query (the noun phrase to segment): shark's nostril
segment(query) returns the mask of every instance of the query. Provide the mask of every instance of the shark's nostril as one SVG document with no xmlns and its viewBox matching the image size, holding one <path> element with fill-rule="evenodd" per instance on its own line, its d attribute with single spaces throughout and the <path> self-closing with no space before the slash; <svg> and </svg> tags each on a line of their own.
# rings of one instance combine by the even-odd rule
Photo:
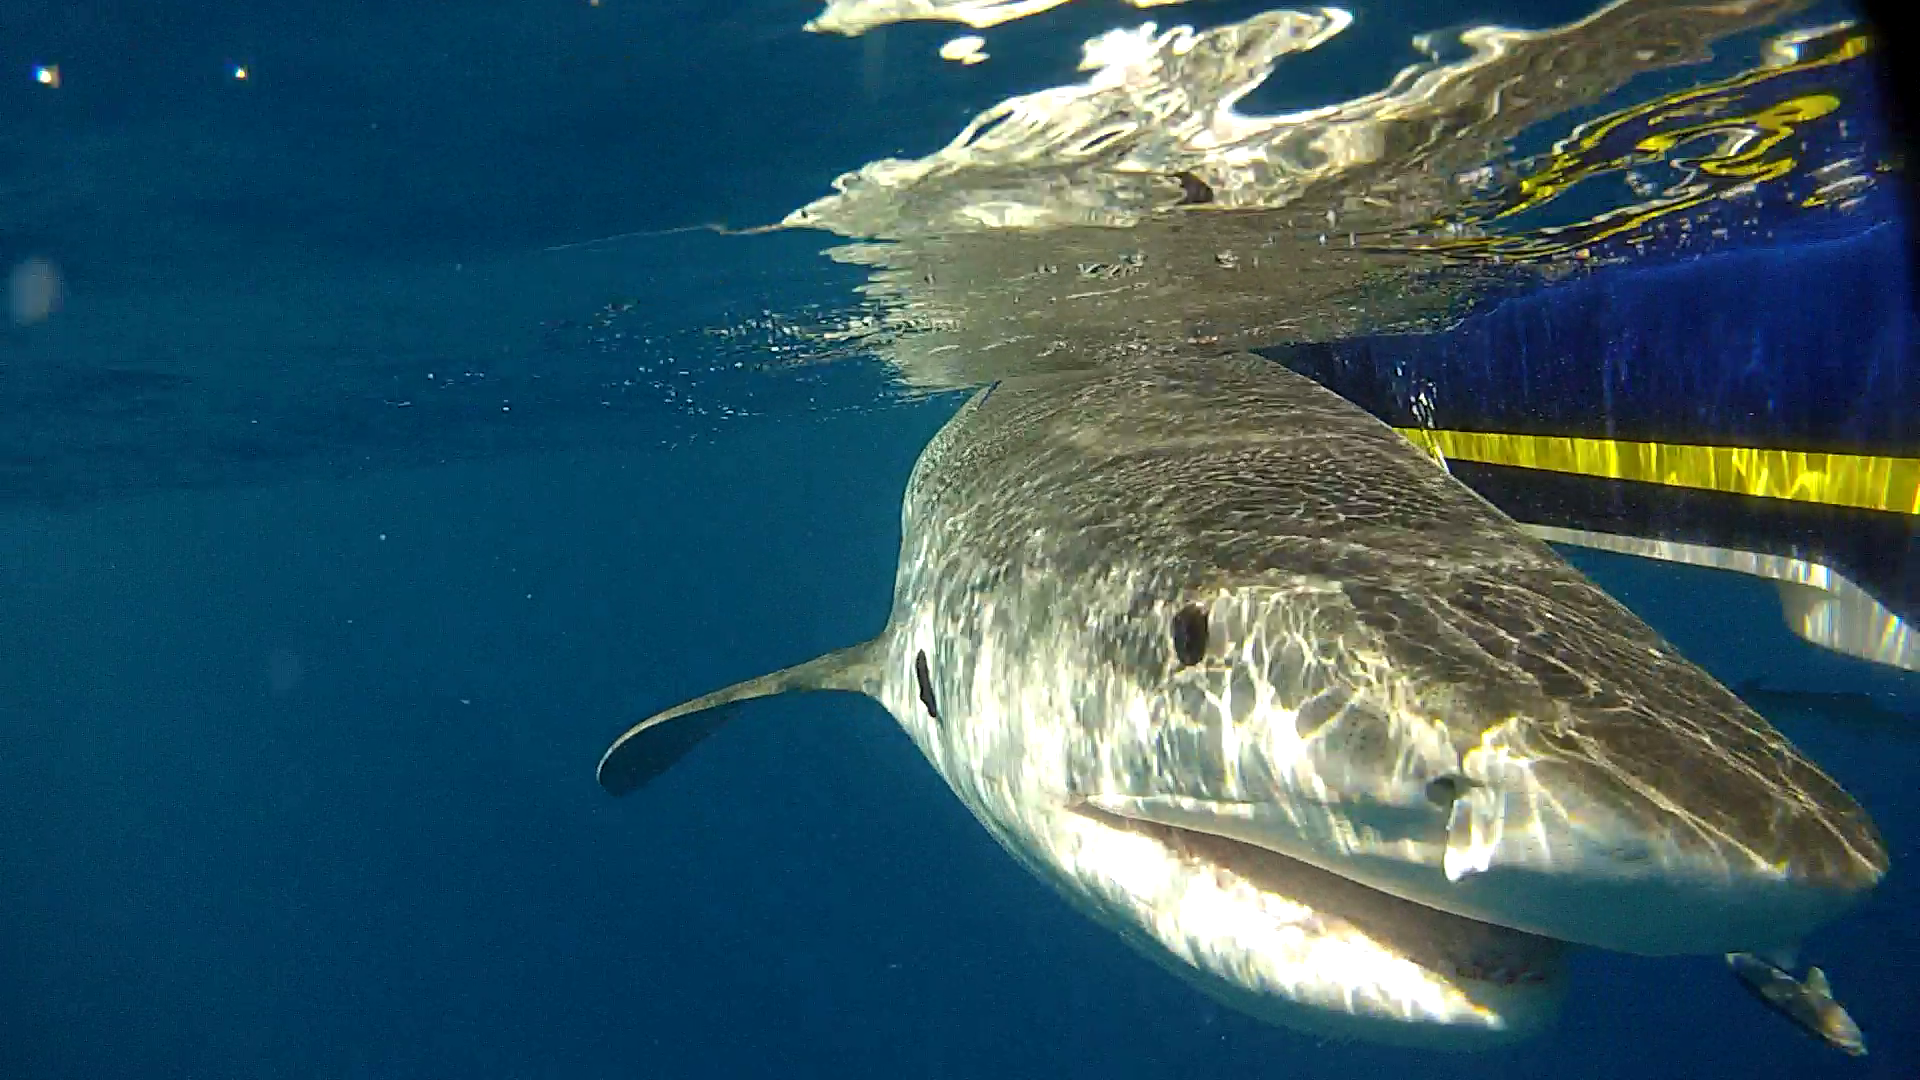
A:
<svg viewBox="0 0 1920 1080">
<path fill-rule="evenodd" d="M 1449 807 L 1465 791 L 1466 783 L 1462 778 L 1448 775 L 1435 778 L 1427 783 L 1425 790 L 1426 799 L 1438 807 Z"/>
</svg>

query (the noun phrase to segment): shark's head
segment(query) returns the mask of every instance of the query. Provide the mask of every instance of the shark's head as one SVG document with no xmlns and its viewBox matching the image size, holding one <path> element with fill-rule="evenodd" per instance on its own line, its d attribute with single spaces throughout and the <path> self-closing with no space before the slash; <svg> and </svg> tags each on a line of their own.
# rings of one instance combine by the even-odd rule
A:
<svg viewBox="0 0 1920 1080">
<path fill-rule="evenodd" d="M 1764 720 L 1593 583 L 1386 426 L 1309 381 L 1262 360 L 1143 363 L 1076 384 L 997 390 L 974 401 L 924 455 L 909 493 L 893 620 L 896 643 L 880 672 L 890 706 L 913 729 L 910 661 L 925 652 L 929 677 L 954 714 L 919 740 L 964 798 L 977 776 L 1121 818 L 1253 844 L 1433 909 L 1570 942 L 1641 954 L 1716 954 L 1792 941 L 1844 911 L 1885 874 L 1886 849 L 1859 805 Z"/>
<path fill-rule="evenodd" d="M 1544 561 L 1496 576 L 1454 570 L 1388 590 L 1322 576 L 1236 583 L 1126 574 L 1076 585 L 1077 601 L 1039 607 L 1095 614 L 1039 621 L 1004 604 L 981 622 L 922 631 L 934 678 L 952 671 L 950 722 L 927 732 L 929 752 L 964 792 L 972 768 L 1128 821 L 1243 841 L 1430 908 L 1570 942 L 1641 954 L 1719 953 L 1796 939 L 1842 912 L 1885 874 L 1888 857 L 1870 822 L 1850 797 L 1745 705 L 1572 569 Z"/>
</svg>

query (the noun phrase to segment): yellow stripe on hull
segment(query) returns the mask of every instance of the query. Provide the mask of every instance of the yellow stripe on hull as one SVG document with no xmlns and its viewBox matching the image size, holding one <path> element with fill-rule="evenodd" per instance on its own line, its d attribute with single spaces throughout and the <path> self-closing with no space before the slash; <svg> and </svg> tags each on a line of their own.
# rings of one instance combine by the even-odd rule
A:
<svg viewBox="0 0 1920 1080">
<path fill-rule="evenodd" d="M 1920 458 L 1740 447 L 1659 443 L 1582 437 L 1488 433 L 1402 427 L 1396 429 L 1411 441 L 1443 459 L 1499 465 L 1913 515 L 1920 515 Z"/>
</svg>

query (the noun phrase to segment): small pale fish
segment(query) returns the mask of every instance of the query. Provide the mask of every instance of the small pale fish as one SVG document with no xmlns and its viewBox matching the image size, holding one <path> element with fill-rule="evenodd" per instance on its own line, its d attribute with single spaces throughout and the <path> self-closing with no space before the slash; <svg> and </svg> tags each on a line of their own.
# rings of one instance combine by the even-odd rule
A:
<svg viewBox="0 0 1920 1080">
<path fill-rule="evenodd" d="M 1727 955 L 1727 961 L 1742 984 L 1765 1004 L 1792 1020 L 1805 1031 L 1852 1056 L 1864 1056 L 1867 1052 L 1862 1032 L 1845 1009 L 1834 999 L 1825 973 L 1818 967 L 1810 967 L 1804 979 L 1796 979 L 1786 970 L 1752 953 L 1736 952 Z"/>
</svg>

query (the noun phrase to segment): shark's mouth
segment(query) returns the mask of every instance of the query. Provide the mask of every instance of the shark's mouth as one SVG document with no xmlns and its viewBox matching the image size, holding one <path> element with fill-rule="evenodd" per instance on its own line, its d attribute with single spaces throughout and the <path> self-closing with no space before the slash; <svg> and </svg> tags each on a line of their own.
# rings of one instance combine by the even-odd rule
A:
<svg viewBox="0 0 1920 1080">
<path fill-rule="evenodd" d="M 1147 932 L 1197 968 L 1211 968 L 1251 990 L 1360 1018 L 1505 1031 L 1535 1027 L 1551 1014 L 1557 1001 L 1565 943 L 1426 907 L 1254 844 L 1197 831 L 1133 819 L 1080 803 L 1070 807 L 1073 814 L 1116 840 L 1121 836 L 1150 841 L 1165 869 L 1153 874 L 1122 870 L 1119 843 L 1108 858 L 1083 845 L 1080 864 L 1131 893 Z M 1263 967 L 1270 976 L 1254 980 L 1247 973 Z"/>
</svg>

